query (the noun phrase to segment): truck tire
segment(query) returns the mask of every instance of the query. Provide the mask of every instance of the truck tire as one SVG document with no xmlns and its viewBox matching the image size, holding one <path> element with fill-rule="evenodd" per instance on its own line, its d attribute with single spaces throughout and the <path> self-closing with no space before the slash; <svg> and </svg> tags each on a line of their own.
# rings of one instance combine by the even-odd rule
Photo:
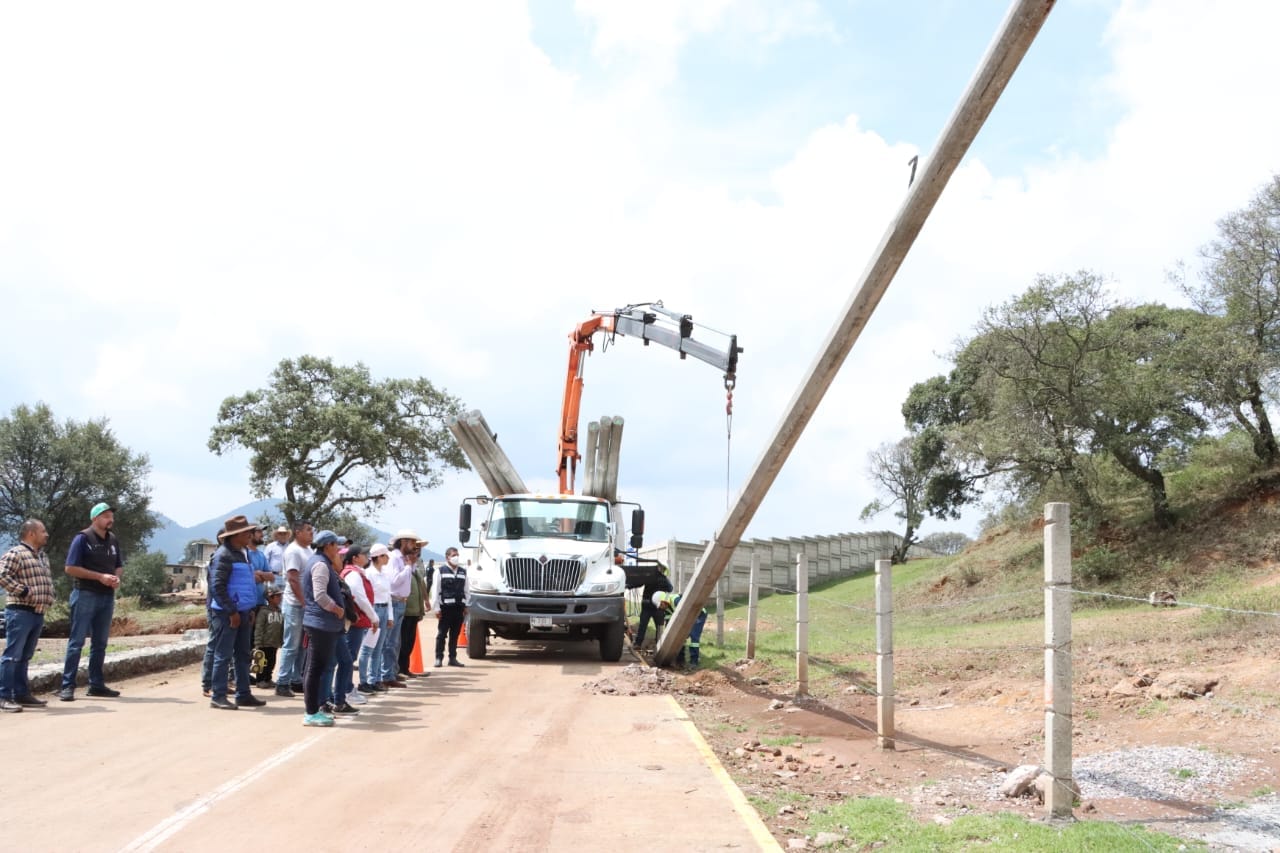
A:
<svg viewBox="0 0 1280 853">
<path fill-rule="evenodd" d="M 471 617 L 467 629 L 467 649 L 468 657 L 472 659 L 480 659 L 485 657 L 487 653 L 487 622 Z"/>
<path fill-rule="evenodd" d="M 622 655 L 625 631 L 625 621 L 619 620 L 604 626 L 599 639 L 601 659 L 606 662 L 618 662 Z"/>
</svg>

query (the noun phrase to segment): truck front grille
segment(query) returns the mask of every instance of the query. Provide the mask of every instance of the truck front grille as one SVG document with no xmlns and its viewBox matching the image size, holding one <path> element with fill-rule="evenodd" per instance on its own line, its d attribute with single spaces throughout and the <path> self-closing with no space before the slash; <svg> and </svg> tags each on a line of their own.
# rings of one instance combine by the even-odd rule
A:
<svg viewBox="0 0 1280 853">
<path fill-rule="evenodd" d="M 503 571 L 505 580 L 509 588 L 514 592 L 572 593 L 581 585 L 585 568 L 583 562 L 577 559 L 549 559 L 522 557 L 507 557 L 504 563 Z"/>
</svg>

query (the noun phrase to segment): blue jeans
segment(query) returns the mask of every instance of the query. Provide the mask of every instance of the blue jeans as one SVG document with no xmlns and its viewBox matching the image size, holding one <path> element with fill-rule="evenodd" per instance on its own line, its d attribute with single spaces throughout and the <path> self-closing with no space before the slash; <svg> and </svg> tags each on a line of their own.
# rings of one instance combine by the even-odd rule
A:
<svg viewBox="0 0 1280 853">
<path fill-rule="evenodd" d="M 381 674 L 382 649 L 386 634 L 386 627 L 388 606 L 384 604 L 375 604 L 374 608 L 378 618 L 378 630 L 374 646 L 366 648 L 361 648 L 359 658 L 359 668 L 360 684 L 371 685 L 382 681 Z"/>
<path fill-rule="evenodd" d="M 29 695 L 28 666 L 37 646 L 44 622 L 44 615 L 13 607 L 6 607 L 4 612 L 6 636 L 6 643 L 3 654 L 0 658 L 0 699 L 12 700 Z"/>
<path fill-rule="evenodd" d="M 395 625 L 383 640 L 381 675 L 380 681 L 393 681 L 398 679 L 398 662 L 400 642 L 400 628 L 407 605 L 406 601 L 393 601 L 390 606 Z"/>
<path fill-rule="evenodd" d="M 685 650 L 688 649 L 690 666 L 698 667 L 700 660 L 700 638 L 708 615 L 706 611 L 702 609 L 696 617 L 685 645 L 677 652 L 676 663 L 682 665 L 685 661 Z"/>
<path fill-rule="evenodd" d="M 331 701 L 339 707 L 346 702 L 347 697 L 352 689 L 351 682 L 354 660 L 347 639 L 350 632 L 361 631 L 353 627 L 349 633 L 339 633 L 333 656 L 324 674 L 321 687 L 322 703 Z"/>
<path fill-rule="evenodd" d="M 284 623 L 283 638 L 276 681 L 280 685 L 288 686 L 302 682 L 302 660 L 301 647 L 303 635 L 303 627 L 302 623 L 303 611 L 302 606 L 282 605 Z"/>
<path fill-rule="evenodd" d="M 232 627 L 229 613 L 216 609 L 211 611 L 212 615 L 210 622 L 211 640 L 214 650 L 211 688 L 213 699 L 225 698 L 227 694 L 229 665 L 234 665 L 237 698 L 247 698 L 251 696 L 250 665 L 253 625 L 250 610 L 240 611 L 240 623 L 238 627 Z"/>
<path fill-rule="evenodd" d="M 83 646 L 88 635 L 91 645 L 88 669 L 88 683 L 90 687 L 105 688 L 103 667 L 114 609 L 115 597 L 113 592 L 102 592 L 86 589 L 74 589 L 70 595 L 71 624 L 61 684 L 62 689 L 74 689 Z"/>
</svg>

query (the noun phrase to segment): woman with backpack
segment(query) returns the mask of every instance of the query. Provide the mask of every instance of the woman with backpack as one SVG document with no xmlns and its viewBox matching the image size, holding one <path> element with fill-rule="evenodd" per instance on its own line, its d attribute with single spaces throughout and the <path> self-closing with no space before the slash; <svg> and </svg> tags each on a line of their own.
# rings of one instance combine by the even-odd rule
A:
<svg viewBox="0 0 1280 853">
<path fill-rule="evenodd" d="M 315 552 L 308 561 L 302 574 L 302 586 L 305 599 L 302 622 L 308 645 L 303 682 L 305 710 L 304 726 L 330 727 L 334 725 L 334 717 L 322 711 L 324 688 L 324 675 L 328 670 L 344 628 L 345 613 L 338 570 L 340 546 L 346 541 L 332 531 L 324 530 L 314 536 L 312 547 Z"/>
</svg>

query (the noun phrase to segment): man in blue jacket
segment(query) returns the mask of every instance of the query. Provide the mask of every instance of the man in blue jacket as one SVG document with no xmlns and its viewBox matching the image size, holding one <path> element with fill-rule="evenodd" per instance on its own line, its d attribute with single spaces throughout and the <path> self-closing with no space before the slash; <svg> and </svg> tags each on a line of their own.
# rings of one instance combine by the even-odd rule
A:
<svg viewBox="0 0 1280 853">
<path fill-rule="evenodd" d="M 210 641 L 214 649 L 211 708 L 227 710 L 265 705 L 263 701 L 251 694 L 250 668 L 253 626 L 251 612 L 256 607 L 259 595 L 257 581 L 270 578 L 270 572 L 254 571 L 247 550 L 256 528 L 242 515 L 228 519 L 225 524 L 220 546 L 211 560 L 209 578 L 212 601 L 210 609 Z M 236 699 L 233 704 L 227 697 L 228 662 L 235 667 Z"/>
</svg>

